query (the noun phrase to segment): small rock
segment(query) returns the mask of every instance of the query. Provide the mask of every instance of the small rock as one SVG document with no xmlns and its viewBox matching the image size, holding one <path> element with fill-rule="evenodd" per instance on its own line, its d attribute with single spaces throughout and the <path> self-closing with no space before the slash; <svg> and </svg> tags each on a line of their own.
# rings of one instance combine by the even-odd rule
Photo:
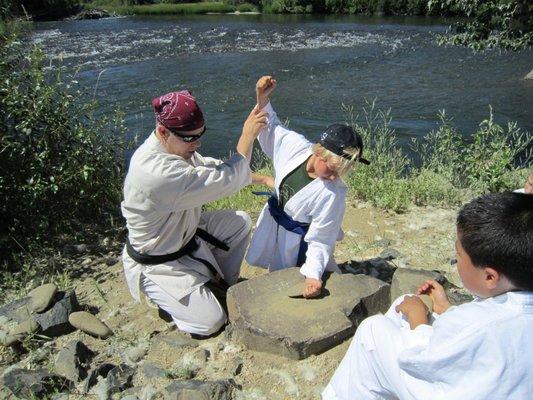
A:
<svg viewBox="0 0 533 400">
<path fill-rule="evenodd" d="M 49 284 L 42 285 L 34 289 L 28 293 L 30 300 L 29 306 L 32 311 L 39 313 L 45 310 L 49 306 L 57 292 L 58 289 L 56 285 L 52 283 L 47 283 Z"/>
<path fill-rule="evenodd" d="M 168 371 L 156 365 L 151 363 L 146 362 L 142 364 L 142 372 L 147 379 L 158 378 L 166 378 L 171 377 L 172 374 Z"/>
<path fill-rule="evenodd" d="M 382 238 L 378 239 L 376 239 L 374 243 L 377 246 L 382 247 L 386 247 L 390 245 L 391 244 L 391 240 Z"/>
<path fill-rule="evenodd" d="M 84 311 L 80 311 L 69 314 L 68 320 L 72 326 L 82 331 L 91 335 L 99 338 L 104 339 L 112 335 L 112 332 L 108 326 L 93 315 Z"/>
<path fill-rule="evenodd" d="M 72 327 L 69 323 L 68 316 L 79 308 L 79 307 L 74 289 L 65 293 L 63 292 L 58 292 L 56 296 L 56 301 L 52 308 L 41 314 L 35 315 L 35 320 L 38 322 L 42 329 L 42 334 L 49 337 L 55 337 L 72 332 Z"/>
<path fill-rule="evenodd" d="M 72 382 L 63 377 L 51 374 L 47 371 L 43 369 L 38 370 L 14 369 L 2 375 L 5 386 L 9 388 L 17 397 L 24 398 L 36 398 L 41 399 L 53 393 L 57 393 L 58 391 L 69 390 L 73 387 Z"/>
<path fill-rule="evenodd" d="M 127 395 L 123 397 L 122 396 L 120 400 L 139 400 L 139 397 L 135 395 Z"/>
<path fill-rule="evenodd" d="M 87 372 L 88 362 L 91 360 L 95 353 L 88 348 L 85 344 L 79 341 L 72 341 L 56 355 L 54 368 L 56 373 L 65 377 L 74 382 L 77 382 L 87 377 Z"/>
<path fill-rule="evenodd" d="M 400 258 L 402 255 L 399 251 L 393 248 L 387 247 L 380 253 L 379 257 L 388 261 L 391 261 L 389 260 Z"/>
<path fill-rule="evenodd" d="M 87 266 L 91 264 L 92 263 L 92 259 L 88 257 L 89 258 L 85 258 L 81 263 L 82 266 Z"/>
<path fill-rule="evenodd" d="M 90 370 L 87 378 L 84 382 L 82 390 L 82 393 L 88 393 L 91 387 L 98 383 L 98 378 L 101 377 L 106 378 L 108 374 L 112 369 L 116 367 L 114 364 L 104 363 Z"/>
<path fill-rule="evenodd" d="M 0 309 L 0 317 L 6 318 L 10 320 L 14 320 L 20 323 L 28 319 L 32 315 L 30 307 L 29 308 L 30 297 L 25 297 L 13 301 L 4 305 Z"/>
<path fill-rule="evenodd" d="M 110 392 L 113 393 L 120 392 L 132 387 L 132 383 L 133 377 L 135 373 L 135 369 L 125 364 L 120 364 L 122 365 L 117 366 L 110 370 L 108 374 L 106 379 L 109 384 Z"/>
<path fill-rule="evenodd" d="M 5 347 L 10 346 L 17 342 L 21 341 L 28 335 L 40 331 L 40 326 L 34 319 L 29 319 L 21 323 L 11 330 L 2 343 Z"/>
<path fill-rule="evenodd" d="M 178 349 L 189 347 L 198 347 L 198 341 L 189 337 L 183 335 L 175 334 L 170 335 L 162 336 L 155 337 L 155 342 L 163 342 L 172 347 Z"/>
<path fill-rule="evenodd" d="M 230 371 L 234 377 L 238 375 L 242 372 L 243 364 L 243 360 L 239 357 L 237 357 L 230 362 Z"/>
<path fill-rule="evenodd" d="M 148 350 L 148 343 L 144 342 L 140 342 L 137 346 L 129 347 L 129 348 L 125 350 L 124 354 L 125 358 L 128 363 L 134 364 L 141 360 L 146 354 Z"/>
<path fill-rule="evenodd" d="M 523 78 L 526 80 L 533 80 L 533 70 L 532 70 Z"/>
<path fill-rule="evenodd" d="M 207 381 L 189 380 L 187 381 L 174 381 L 164 389 L 165 398 L 168 400 L 201 400 L 205 399 L 214 400 L 233 400 L 233 392 L 238 386 L 231 380 Z"/>
</svg>

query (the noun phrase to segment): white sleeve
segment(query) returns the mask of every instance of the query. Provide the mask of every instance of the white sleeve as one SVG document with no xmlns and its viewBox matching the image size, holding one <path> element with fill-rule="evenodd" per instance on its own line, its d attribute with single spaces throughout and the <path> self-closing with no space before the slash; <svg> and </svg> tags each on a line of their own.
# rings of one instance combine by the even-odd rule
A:
<svg viewBox="0 0 533 400">
<path fill-rule="evenodd" d="M 235 154 L 229 159 L 216 165 L 211 164 L 181 169 L 172 174 L 165 177 L 166 182 L 165 187 L 166 196 L 172 195 L 173 199 L 173 207 L 174 211 L 190 209 L 230 195 L 236 192 L 246 185 L 251 183 L 251 171 L 248 162 L 245 157 L 239 154 Z"/>
<path fill-rule="evenodd" d="M 278 143 L 284 135 L 288 131 L 282 126 L 280 121 L 270 102 L 261 110 L 267 112 L 267 125 L 259 135 L 258 140 L 262 150 L 269 158 L 273 158 L 275 147 L 276 149 Z"/>
<path fill-rule="evenodd" d="M 308 249 L 306 253 L 306 259 L 299 272 L 309 278 L 320 279 L 328 264 L 333 254 L 336 240 L 338 236 L 345 210 L 345 199 L 346 187 L 341 190 L 328 192 L 325 199 L 316 205 L 312 213 L 312 221 L 306 234 L 304 239 L 308 244 Z"/>
</svg>

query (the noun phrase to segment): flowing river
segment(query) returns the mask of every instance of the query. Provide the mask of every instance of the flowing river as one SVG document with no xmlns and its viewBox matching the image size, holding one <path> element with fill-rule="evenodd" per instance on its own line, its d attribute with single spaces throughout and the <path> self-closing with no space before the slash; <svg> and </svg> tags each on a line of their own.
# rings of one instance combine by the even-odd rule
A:
<svg viewBox="0 0 533 400">
<path fill-rule="evenodd" d="M 289 119 L 291 128 L 315 140 L 329 123 L 346 121 L 343 105 L 352 106 L 359 115 L 366 102 L 376 99 L 378 109 L 390 110 L 391 123 L 404 145 L 410 137 L 424 135 L 437 126 L 439 110 L 444 109 L 464 136 L 470 135 L 481 121 L 488 118 L 491 106 L 496 121 L 503 124 L 515 120 L 521 129 L 533 132 L 533 80 L 522 79 L 533 67 L 533 49 L 515 53 L 496 50 L 478 53 L 462 47 L 436 46 L 436 35 L 445 33 L 447 28 L 442 21 L 419 18 L 390 18 L 342 16 L 214 15 L 183 17 L 128 17 L 93 20 L 38 23 L 31 39 L 42 46 L 52 66 L 62 64 L 77 85 L 86 89 L 100 104 L 100 113 L 111 115 L 118 105 L 125 112 L 128 135 L 144 137 L 154 128 L 151 99 L 166 92 L 187 88 L 193 92 L 204 112 L 208 128 L 201 152 L 206 155 L 225 156 L 233 149 L 244 120 L 254 104 L 254 84 L 260 75 L 273 74 L 279 81 L 272 102 L 282 120 Z"/>
</svg>

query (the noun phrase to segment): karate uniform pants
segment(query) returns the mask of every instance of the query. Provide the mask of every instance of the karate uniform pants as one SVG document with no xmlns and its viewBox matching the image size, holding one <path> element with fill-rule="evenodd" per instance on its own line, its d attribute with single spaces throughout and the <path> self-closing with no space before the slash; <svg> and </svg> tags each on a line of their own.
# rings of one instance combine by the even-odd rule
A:
<svg viewBox="0 0 533 400">
<path fill-rule="evenodd" d="M 322 400 L 394 400 L 413 397 L 407 390 L 398 362 L 398 357 L 401 351 L 409 346 L 415 345 L 413 336 L 407 318 L 395 311 L 395 307 L 403 301 L 403 295 L 393 303 L 385 315 L 375 315 L 365 319 L 359 326 L 346 354 L 329 383 L 322 393 Z"/>
<path fill-rule="evenodd" d="M 226 313 L 210 290 L 204 286 L 200 286 L 188 295 L 178 301 L 161 289 L 152 281 L 142 274 L 141 279 L 141 289 L 152 301 L 171 316 L 178 329 L 188 333 L 207 336 L 217 332 L 226 322 Z M 228 284 L 232 285 L 237 282 L 252 226 L 251 218 L 244 212 L 240 211 L 223 210 L 203 213 L 200 220 L 199 227 L 205 230 L 231 247 L 228 252 L 210 245 L 209 246 Z"/>
</svg>

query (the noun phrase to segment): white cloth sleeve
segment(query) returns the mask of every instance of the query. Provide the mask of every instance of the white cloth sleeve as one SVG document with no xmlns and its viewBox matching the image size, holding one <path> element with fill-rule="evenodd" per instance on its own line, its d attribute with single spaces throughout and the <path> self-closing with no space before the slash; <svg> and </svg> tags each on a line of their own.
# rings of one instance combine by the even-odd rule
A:
<svg viewBox="0 0 533 400">
<path fill-rule="evenodd" d="M 308 248 L 305 262 L 300 269 L 301 274 L 309 278 L 320 279 L 328 264 L 332 256 L 336 240 L 338 236 L 345 210 L 345 193 L 341 192 L 331 192 L 324 202 L 318 203 L 313 211 L 311 224 L 307 233 L 304 239 L 308 244 Z"/>
</svg>

